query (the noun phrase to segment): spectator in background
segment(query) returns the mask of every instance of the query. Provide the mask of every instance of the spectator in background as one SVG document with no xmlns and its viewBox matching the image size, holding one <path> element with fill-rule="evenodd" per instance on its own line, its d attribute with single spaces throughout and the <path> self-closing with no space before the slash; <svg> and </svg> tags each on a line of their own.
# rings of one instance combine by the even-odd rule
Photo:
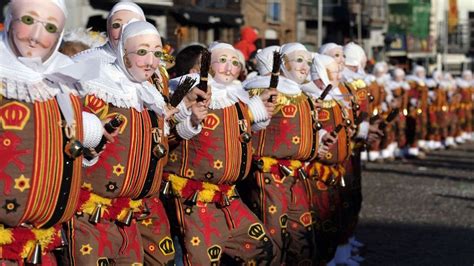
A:
<svg viewBox="0 0 474 266">
<path fill-rule="evenodd" d="M 178 77 L 188 74 L 195 73 L 200 73 L 200 69 L 201 59 L 200 61 L 202 51 L 206 49 L 203 45 L 199 44 L 192 44 L 180 50 L 176 56 L 175 62 L 175 66 L 169 71 L 171 78 Z"/>
<path fill-rule="evenodd" d="M 251 54 L 255 51 L 256 51 L 256 47 L 254 43 L 258 38 L 258 32 L 253 28 L 248 26 L 241 28 L 241 40 L 238 42 L 234 44 L 234 47 L 242 52 L 243 56 L 244 54 L 245 62 L 249 60 Z"/>
</svg>

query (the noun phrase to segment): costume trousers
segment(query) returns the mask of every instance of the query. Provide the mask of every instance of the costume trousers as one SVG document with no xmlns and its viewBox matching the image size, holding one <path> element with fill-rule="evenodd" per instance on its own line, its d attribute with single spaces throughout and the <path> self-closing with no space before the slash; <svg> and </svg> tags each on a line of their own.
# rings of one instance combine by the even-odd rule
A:
<svg viewBox="0 0 474 266">
<path fill-rule="evenodd" d="M 93 225 L 89 220 L 88 215 L 77 215 L 68 223 L 67 236 L 68 236 L 69 250 L 67 256 L 68 265 L 75 265 L 79 266 L 86 265 L 135 265 L 133 266 L 143 265 L 143 248 L 140 233 L 134 218 L 129 226 L 122 226 L 118 225 L 113 221 L 105 219 L 101 219 L 99 223 Z"/>
<path fill-rule="evenodd" d="M 184 265 L 218 265 L 222 263 L 226 265 L 236 265 L 240 264 L 251 265 L 277 265 L 273 263 L 275 251 L 273 243 L 269 235 L 267 230 L 260 221 L 239 198 L 232 199 L 229 206 L 221 207 L 214 203 L 205 203 L 199 202 L 195 205 L 191 205 L 183 198 L 175 197 L 169 200 L 174 204 L 174 208 L 170 209 L 174 214 L 169 213 L 169 217 L 173 220 L 172 224 L 179 226 L 178 231 L 183 252 L 183 261 Z"/>
<path fill-rule="evenodd" d="M 145 265 L 174 265 L 175 248 L 172 239 L 169 221 L 165 209 L 161 200 L 157 197 L 143 199 L 150 212 L 150 214 L 137 222 L 138 227 L 141 234 L 144 250 L 144 257 Z"/>
<path fill-rule="evenodd" d="M 245 183 L 245 187 L 240 194 L 246 197 L 245 201 L 264 223 L 275 243 L 278 249 L 277 260 L 278 261 L 287 265 L 309 265 L 316 260 L 316 254 L 315 237 L 312 226 L 313 221 L 311 210 L 307 184 L 303 179 L 292 176 L 285 177 L 280 174 L 274 173 L 263 173 L 257 170 L 253 176 L 248 178 Z"/>
</svg>

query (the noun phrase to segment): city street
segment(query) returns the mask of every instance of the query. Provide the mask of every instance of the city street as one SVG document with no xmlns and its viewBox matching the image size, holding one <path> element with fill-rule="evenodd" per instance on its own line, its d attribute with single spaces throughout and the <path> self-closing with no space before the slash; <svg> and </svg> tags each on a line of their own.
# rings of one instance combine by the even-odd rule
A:
<svg viewBox="0 0 474 266">
<path fill-rule="evenodd" d="M 474 265 L 474 144 L 470 143 L 455 149 L 433 152 L 429 153 L 425 160 L 412 160 L 403 162 L 399 161 L 381 164 L 369 163 L 366 167 L 363 178 L 364 200 L 360 223 L 356 234 L 360 240 L 367 244 L 368 248 L 365 255 L 366 261 L 363 265 Z"/>
</svg>

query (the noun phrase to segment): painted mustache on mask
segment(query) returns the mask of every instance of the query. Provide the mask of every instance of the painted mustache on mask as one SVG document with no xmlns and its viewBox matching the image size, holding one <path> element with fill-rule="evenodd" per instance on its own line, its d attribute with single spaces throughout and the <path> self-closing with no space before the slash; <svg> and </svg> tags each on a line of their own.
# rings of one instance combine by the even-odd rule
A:
<svg viewBox="0 0 474 266">
<path fill-rule="evenodd" d="M 33 48 L 37 48 L 36 45 L 39 45 L 41 48 L 46 49 L 50 48 L 52 44 L 51 42 L 46 41 L 46 40 L 42 42 L 39 40 L 35 38 L 33 38 L 27 35 L 26 36 L 22 36 L 18 34 L 15 34 L 16 38 L 21 42 L 26 43 L 28 43 L 29 47 Z"/>
</svg>

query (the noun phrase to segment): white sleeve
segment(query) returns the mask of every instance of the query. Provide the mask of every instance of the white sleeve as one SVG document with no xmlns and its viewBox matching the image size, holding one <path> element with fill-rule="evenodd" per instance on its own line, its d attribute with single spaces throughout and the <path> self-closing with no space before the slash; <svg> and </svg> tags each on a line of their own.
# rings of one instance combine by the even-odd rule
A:
<svg viewBox="0 0 474 266">
<path fill-rule="evenodd" d="M 357 138 L 363 139 L 367 139 L 368 134 L 369 130 L 369 122 L 365 121 L 359 125 L 358 130 L 356 137 Z"/>
<path fill-rule="evenodd" d="M 271 119 L 267 119 L 267 120 L 252 124 L 252 131 L 255 132 L 259 131 L 266 128 L 270 123 Z"/>
<path fill-rule="evenodd" d="M 186 140 L 188 140 L 192 138 L 200 133 L 202 129 L 202 125 L 198 125 L 198 127 L 194 127 L 192 124 L 191 119 L 192 118 L 188 117 L 183 121 L 176 125 L 176 128 L 177 132 L 180 137 Z"/>
<path fill-rule="evenodd" d="M 261 97 L 255 96 L 250 99 L 250 100 L 249 104 L 248 104 L 250 112 L 252 113 L 254 119 L 254 123 L 262 122 L 269 119 L 268 114 L 264 104 L 260 98 Z"/>
<path fill-rule="evenodd" d="M 323 142 L 322 141 L 322 139 L 324 136 L 325 135 L 328 133 L 325 129 L 321 129 L 318 131 L 319 137 L 319 143 Z"/>
<path fill-rule="evenodd" d="M 183 102 L 185 101 L 182 101 L 178 104 L 177 109 L 180 111 L 174 115 L 175 119 L 179 122 L 181 122 L 187 119 L 187 117 L 191 116 L 192 112 L 191 110 L 187 108 L 185 103 Z"/>
</svg>

